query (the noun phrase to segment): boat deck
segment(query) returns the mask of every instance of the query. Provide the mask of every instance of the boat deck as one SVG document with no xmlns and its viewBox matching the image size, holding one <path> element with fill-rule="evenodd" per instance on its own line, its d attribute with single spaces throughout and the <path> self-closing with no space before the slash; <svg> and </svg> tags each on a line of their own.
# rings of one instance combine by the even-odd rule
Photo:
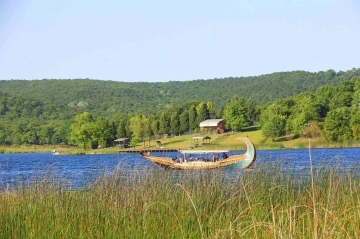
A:
<svg viewBox="0 0 360 239">
<path fill-rule="evenodd" d="M 142 151 L 151 152 L 149 153 L 154 152 L 178 152 L 178 149 L 170 148 L 160 148 L 144 149 L 132 149 L 126 148 L 128 149 L 121 149 L 120 148 L 119 153 L 140 153 Z"/>
</svg>

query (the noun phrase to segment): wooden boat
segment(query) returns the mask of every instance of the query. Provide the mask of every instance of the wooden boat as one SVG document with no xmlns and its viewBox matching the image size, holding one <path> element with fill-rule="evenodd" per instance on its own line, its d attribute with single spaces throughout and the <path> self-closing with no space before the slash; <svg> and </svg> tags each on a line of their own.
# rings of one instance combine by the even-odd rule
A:
<svg viewBox="0 0 360 239">
<path fill-rule="evenodd" d="M 163 167 L 168 168 L 186 170 L 202 170 L 213 169 L 222 167 L 233 168 L 243 168 L 241 169 L 249 168 L 254 162 L 256 158 L 256 151 L 254 146 L 250 140 L 241 136 L 239 139 L 243 141 L 246 145 L 247 149 L 246 153 L 237 155 L 231 155 L 227 157 L 227 153 L 231 151 L 227 150 L 181 150 L 177 151 L 183 154 L 183 156 L 179 156 L 179 161 L 170 157 L 151 156 L 149 151 L 141 151 L 140 154 L 145 158 Z M 199 154 L 203 155 L 212 156 L 210 158 L 199 160 L 191 160 L 191 157 Z M 221 159 L 215 155 L 223 154 L 226 158 Z"/>
</svg>

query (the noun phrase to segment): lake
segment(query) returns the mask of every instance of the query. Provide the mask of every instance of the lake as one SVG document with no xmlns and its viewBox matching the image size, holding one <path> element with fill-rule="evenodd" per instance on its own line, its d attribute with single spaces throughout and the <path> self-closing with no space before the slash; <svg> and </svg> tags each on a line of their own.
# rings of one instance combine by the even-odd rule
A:
<svg viewBox="0 0 360 239">
<path fill-rule="evenodd" d="M 49 175 L 56 175 L 56 178 L 71 185 L 72 188 L 81 188 L 88 185 L 101 175 L 105 173 L 108 174 L 119 168 L 129 173 L 137 173 L 146 170 L 159 168 L 158 166 L 148 161 L 137 154 L 116 154 L 102 155 L 98 154 L 90 155 L 53 155 L 49 153 L 33 153 L 29 154 L 0 154 L 0 190 L 15 187 L 20 182 L 27 184 L 35 180 L 40 180 Z M 294 172 L 309 172 L 310 164 L 309 150 L 306 149 L 286 150 L 257 150 L 257 159 L 252 168 L 267 164 L 278 165 L 285 170 L 290 170 Z M 344 148 L 340 149 L 311 149 L 311 156 L 313 164 L 313 168 L 326 167 L 339 167 L 347 169 L 357 168 L 359 174 L 360 156 L 360 148 Z M 164 156 L 175 157 L 178 153 L 157 153 Z M 222 173 L 229 174 L 234 173 L 234 171 L 225 169 L 219 169 Z M 243 152 L 231 152 L 237 154 Z"/>
</svg>

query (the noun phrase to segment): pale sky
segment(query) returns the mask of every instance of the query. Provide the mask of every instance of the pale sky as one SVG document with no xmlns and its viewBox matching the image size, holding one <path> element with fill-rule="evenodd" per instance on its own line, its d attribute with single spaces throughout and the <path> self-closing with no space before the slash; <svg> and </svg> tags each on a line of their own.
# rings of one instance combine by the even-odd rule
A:
<svg viewBox="0 0 360 239">
<path fill-rule="evenodd" d="M 344 71 L 360 67 L 360 0 L 183 0 L 179 1 L 163 0 L 145 1 L 141 0 L 125 1 L 105 0 L 101 1 L 85 0 L 0 0 L 0 80 L 17 79 L 65 79 L 84 78 L 130 82 L 161 82 L 248 76 L 254 76 L 276 72 L 299 70 L 314 72 L 329 70 Z"/>
</svg>

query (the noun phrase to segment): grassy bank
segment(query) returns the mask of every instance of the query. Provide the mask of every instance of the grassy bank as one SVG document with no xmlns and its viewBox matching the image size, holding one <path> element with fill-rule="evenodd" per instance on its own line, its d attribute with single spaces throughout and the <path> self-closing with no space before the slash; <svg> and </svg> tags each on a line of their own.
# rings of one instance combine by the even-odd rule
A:
<svg viewBox="0 0 360 239">
<path fill-rule="evenodd" d="M 71 154 L 75 155 L 82 154 L 95 154 L 93 153 L 102 154 L 107 154 L 114 153 L 114 154 L 119 152 L 119 148 L 117 147 L 112 147 L 101 149 L 89 149 L 85 150 L 82 148 L 77 147 L 73 146 L 61 145 L 14 145 L 12 146 L 0 145 L 0 154 L 4 154 L 25 153 L 50 153 L 54 150 L 60 153 L 61 154 Z"/>
<path fill-rule="evenodd" d="M 156 170 L 143 173 L 128 174 L 120 170 L 108 177 L 100 177 L 95 186 L 79 191 L 72 191 L 54 181 L 49 177 L 26 188 L 20 186 L 13 191 L 0 193 L 0 238 L 359 238 L 360 204 L 360 176 L 354 172 L 348 173 L 334 169 L 320 170 L 311 177 L 307 175 L 295 175 L 276 166 L 268 165 L 237 174 L 230 179 L 221 174 L 222 171 L 189 172 Z"/>
<path fill-rule="evenodd" d="M 210 144 L 205 144 L 197 149 L 220 149 L 241 150 L 246 148 L 243 141 L 236 139 L 240 137 L 245 137 L 251 140 L 254 144 L 257 149 L 301 149 L 308 148 L 309 144 L 309 138 L 299 138 L 293 139 L 279 138 L 274 142 L 269 138 L 263 138 L 261 130 L 255 128 L 255 130 L 246 131 L 240 132 L 230 132 L 225 135 L 208 135 L 211 137 Z M 168 138 L 159 139 L 164 146 L 168 148 L 175 148 L 186 149 L 190 147 L 193 143 L 193 136 L 199 136 L 199 133 L 194 135 L 184 135 Z M 331 142 L 333 143 L 325 142 L 322 138 L 318 138 L 310 139 L 310 143 L 312 148 L 335 148 L 356 147 L 360 147 L 360 142 Z M 156 141 L 151 141 L 150 144 L 146 141 L 145 147 L 156 147 Z M 138 144 L 137 148 L 144 148 L 144 144 Z"/>
<path fill-rule="evenodd" d="M 280 138 L 274 142 L 268 138 L 264 138 L 260 129 L 254 127 L 241 132 L 230 132 L 225 135 L 213 134 L 215 135 L 208 135 L 211 137 L 210 144 L 204 144 L 200 149 L 221 149 L 240 150 L 245 149 L 244 143 L 236 138 L 240 137 L 247 137 L 252 141 L 257 149 L 299 149 L 308 147 L 309 143 L 309 139 L 305 138 L 298 138 L 294 139 Z M 23 153 L 46 152 L 51 152 L 55 150 L 62 154 L 112 154 L 119 153 L 119 147 L 112 147 L 97 149 L 89 149 L 85 150 L 81 148 L 62 145 L 31 145 L 9 146 L 0 145 L 0 153 Z M 164 138 L 138 143 L 135 149 L 153 148 L 157 147 L 157 141 L 161 141 L 162 145 L 167 148 L 183 149 L 187 149 L 194 144 L 192 137 L 201 135 L 197 133 L 198 134 L 182 135 L 168 138 Z M 330 143 L 326 142 L 321 138 L 310 139 L 311 147 L 314 148 L 335 148 L 356 147 L 360 147 L 360 142 L 334 142 Z"/>
</svg>

